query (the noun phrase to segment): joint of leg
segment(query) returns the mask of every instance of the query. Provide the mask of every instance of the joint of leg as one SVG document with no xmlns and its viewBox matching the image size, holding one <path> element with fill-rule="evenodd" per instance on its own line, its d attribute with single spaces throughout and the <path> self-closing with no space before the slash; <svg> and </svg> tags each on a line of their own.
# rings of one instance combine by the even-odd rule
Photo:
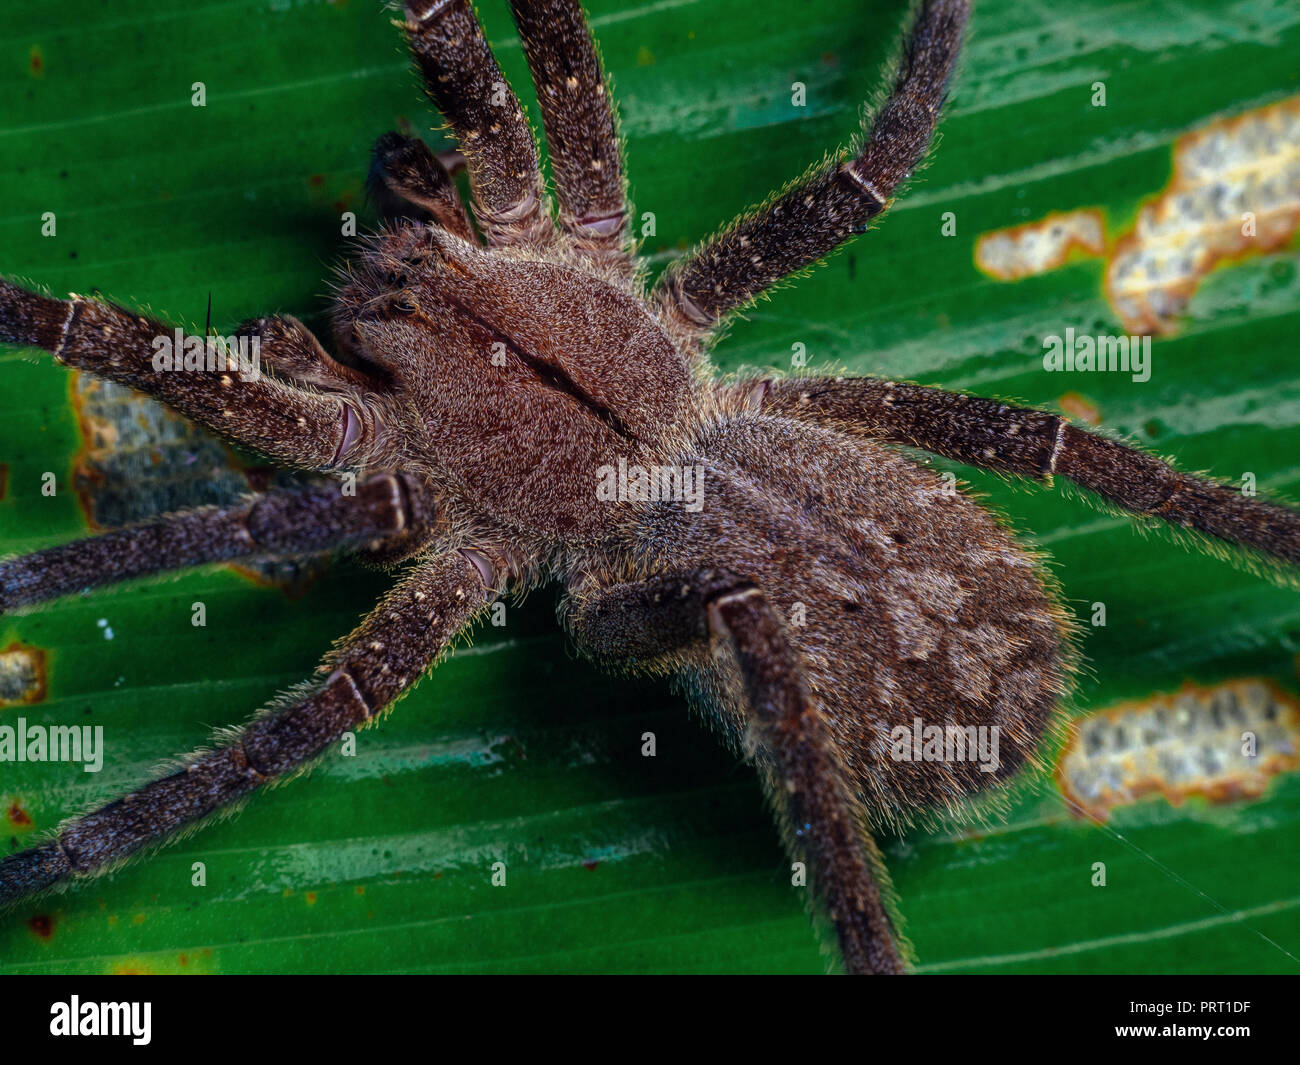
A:
<svg viewBox="0 0 1300 1065">
<path fill-rule="evenodd" d="M 399 473 L 397 475 L 405 503 L 408 523 L 408 528 L 446 531 L 449 521 L 442 496 L 430 491 L 427 483 L 409 474 Z"/>
<path fill-rule="evenodd" d="M 339 441 L 329 465 L 334 468 L 349 465 L 357 465 L 360 456 L 371 455 L 377 450 L 383 435 L 383 424 L 374 413 L 365 409 L 358 410 L 349 402 L 341 401 Z"/>
<path fill-rule="evenodd" d="M 409 29 L 417 29 L 423 24 L 445 12 L 453 4 L 455 0 L 406 0 L 404 7 Z"/>
<path fill-rule="evenodd" d="M 537 192 L 530 190 L 517 202 L 501 210 L 491 210 L 476 202 L 475 215 L 481 226 L 492 238 L 493 243 L 545 242 L 552 233 L 549 216 L 541 210 L 541 203 Z"/>
<path fill-rule="evenodd" d="M 1058 418 L 1052 451 L 1044 464 L 1043 473 L 1049 476 L 1055 473 L 1056 464 L 1059 456 L 1064 446 L 1066 430 L 1069 423 L 1063 418 Z"/>
<path fill-rule="evenodd" d="M 392 511 L 394 516 L 391 528 L 385 531 L 393 534 L 402 532 L 413 524 L 413 515 L 410 495 L 404 481 L 397 475 L 389 473 L 381 473 L 368 478 L 363 483 L 362 488 L 386 489 L 390 496 Z"/>
<path fill-rule="evenodd" d="M 869 180 L 857 170 L 861 159 L 855 159 L 841 166 L 839 173 L 866 202 L 866 213 L 869 218 L 881 213 L 887 205 L 887 197 Z"/>
<path fill-rule="evenodd" d="M 694 331 L 702 331 L 712 328 L 716 323 L 717 319 L 706 312 L 685 293 L 679 276 L 671 276 L 665 283 L 660 298 L 661 306 L 671 315 L 679 319 Z"/>
<path fill-rule="evenodd" d="M 489 547 L 475 547 L 463 548 L 459 551 L 475 569 L 486 589 L 500 591 L 502 582 L 518 580 L 524 575 L 524 559 L 517 551 L 508 545 L 496 545 Z"/>
<path fill-rule="evenodd" d="M 54 358 L 62 363 L 63 354 L 70 336 L 80 315 L 81 309 L 86 301 L 74 295 L 68 302 L 68 311 L 61 328 L 57 345 L 52 349 Z"/>
<path fill-rule="evenodd" d="M 325 689 L 337 686 L 341 687 L 350 701 L 357 703 L 361 708 L 364 719 L 368 720 L 376 714 L 377 708 L 371 706 L 370 702 L 346 668 L 340 667 L 330 674 L 325 685 Z"/>
<path fill-rule="evenodd" d="M 709 599 L 708 607 L 711 612 L 715 610 L 720 611 L 726 606 L 748 599 L 762 596 L 762 592 L 755 586 L 751 585 L 737 587 L 718 594 Z"/>
<path fill-rule="evenodd" d="M 267 768 L 255 764 L 245 743 L 246 736 L 241 736 L 238 741 L 238 748 L 239 754 L 243 761 L 243 768 L 253 780 L 255 785 L 261 785 L 273 775 Z"/>
<path fill-rule="evenodd" d="M 603 243 L 614 237 L 621 238 L 626 222 L 626 211 L 620 208 L 613 213 L 584 215 L 579 218 L 565 218 L 565 226 L 577 240 L 588 240 Z"/>
<path fill-rule="evenodd" d="M 40 347 L 57 355 L 61 352 L 65 338 L 75 313 L 74 301 L 65 301 L 45 296 L 0 278 L 0 342 Z"/>
<path fill-rule="evenodd" d="M 711 573 L 702 575 L 702 592 L 704 599 L 708 630 L 714 636 L 730 638 L 730 628 L 723 616 L 724 609 L 730 605 L 744 600 L 762 596 L 760 589 L 750 582 L 738 580 L 729 574 L 722 573 L 716 574 Z"/>
</svg>

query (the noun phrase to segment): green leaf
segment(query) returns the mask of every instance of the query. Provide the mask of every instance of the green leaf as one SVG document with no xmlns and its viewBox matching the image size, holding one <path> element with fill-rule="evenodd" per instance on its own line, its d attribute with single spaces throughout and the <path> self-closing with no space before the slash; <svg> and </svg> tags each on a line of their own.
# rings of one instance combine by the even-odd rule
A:
<svg viewBox="0 0 1300 1065">
<path fill-rule="evenodd" d="M 825 965 L 752 774 L 721 749 L 665 684 L 605 677 L 573 656 L 544 592 L 480 632 L 344 757 L 256 800 L 244 811 L 110 877 L 0 916 L 0 971 L 820 971 Z M 1039 4 L 981 2 L 938 152 L 874 232 L 740 320 L 715 352 L 719 371 L 789 364 L 793 344 L 805 344 L 810 367 L 881 373 L 1054 407 L 1075 392 L 1109 430 L 1131 434 L 1186 466 L 1300 497 L 1300 256 L 1294 239 L 1219 263 L 1154 347 L 1152 379 L 1042 372 L 1045 335 L 1127 333 L 1105 291 L 1105 257 L 1076 255 L 1059 268 L 1017 281 L 996 281 L 974 263 L 980 236 L 1067 210 L 1100 208 L 1111 245 L 1170 184 L 1179 136 L 1296 96 L 1300 14 L 1284 0 Z M 320 320 L 328 266 L 344 252 L 339 212 L 360 211 L 369 146 L 386 129 L 435 125 L 380 4 L 263 0 L 178 9 L 173 2 L 6 4 L 0 84 L 0 270 L 65 292 L 95 290 L 199 326 L 210 294 L 216 330 L 274 310 Z M 882 841 L 922 970 L 944 972 L 1295 971 L 1300 950 L 1300 781 L 1283 773 L 1254 801 L 1144 799 L 1115 809 L 1104 826 L 1073 816 L 1050 772 L 1022 784 L 1005 820 Z M 130 790 L 162 759 L 196 746 L 302 678 L 387 586 L 385 576 L 340 563 L 286 589 L 225 568 L 135 583 L 0 618 L 0 649 L 18 643 L 45 652 L 49 686 L 43 701 L 0 709 L 0 723 L 102 724 L 108 756 L 98 775 L 67 764 L 0 764 L 2 842 L 22 848 L 73 812 Z M 589 7 L 620 104 L 634 202 L 657 223 L 645 249 L 658 266 L 850 136 L 894 42 L 904 3 L 683 0 L 595 0 Z M 1053 562 L 1070 606 L 1086 624 L 1093 602 L 1107 604 L 1107 626 L 1088 627 L 1076 715 L 1196 683 L 1268 676 L 1295 693 L 1300 601 L 1294 593 L 1172 545 L 1051 490 L 1026 492 L 962 469 Z M 112 475 L 85 490 L 118 517 L 234 492 L 247 481 L 223 455 L 139 407 L 116 419 L 112 440 L 83 439 L 68 373 L 37 352 L 1 349 L 0 554 L 66 542 L 88 529 L 72 472 L 118 449 Z M 514 87 L 533 96 L 505 2 L 484 0 L 479 11 Z M 656 733 L 658 757 L 640 757 L 643 732 Z M 494 861 L 507 863 L 507 887 L 490 886 Z M 191 626 L 192 603 L 206 604 L 207 627 Z M 191 887 L 194 862 L 206 863 L 207 887 Z M 791 106 L 793 83 L 807 86 L 807 107 Z M 190 105 L 194 82 L 206 85 L 207 107 Z M 43 213 L 55 212 L 57 236 L 41 236 Z M 1095 862 L 1106 863 L 1107 887 L 1092 886 Z M 954 212 L 956 236 L 941 236 L 943 213 Z"/>
</svg>

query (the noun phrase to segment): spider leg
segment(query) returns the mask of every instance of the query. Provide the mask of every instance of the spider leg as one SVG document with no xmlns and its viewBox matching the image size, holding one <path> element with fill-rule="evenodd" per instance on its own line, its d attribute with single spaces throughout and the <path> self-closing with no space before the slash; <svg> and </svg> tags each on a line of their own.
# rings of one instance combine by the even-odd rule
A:
<svg viewBox="0 0 1300 1065">
<path fill-rule="evenodd" d="M 450 172 L 422 140 L 390 132 L 380 137 L 374 146 L 372 167 L 368 179 L 368 188 L 379 203 L 381 213 L 386 219 L 408 215 L 410 205 L 429 214 L 439 226 L 467 241 L 478 242 Z"/>
<path fill-rule="evenodd" d="M 0 860 L 0 906 L 68 880 L 96 875 L 170 836 L 236 804 L 258 788 L 281 781 L 322 754 L 343 735 L 371 722 L 412 686 L 495 593 L 485 585 L 478 552 L 451 551 L 420 565 L 326 658 L 319 671 L 328 677 L 307 691 L 300 690 L 225 739 L 222 745 L 192 753 L 181 770 L 147 784 L 131 794 L 63 824 L 54 838 L 39 846 Z"/>
<path fill-rule="evenodd" d="M 802 379 L 741 381 L 732 387 L 749 399 L 750 410 L 816 421 L 850 433 L 923 450 L 986 469 L 1041 479 L 1058 473 L 1130 514 L 1158 518 L 1171 524 L 1294 565 L 1300 565 L 1300 510 L 1246 495 L 1233 486 L 1181 472 L 1166 461 L 1125 444 L 1076 427 L 1057 414 L 1009 405 L 992 399 L 875 378 Z"/>
<path fill-rule="evenodd" d="M 575 0 L 511 0 L 514 16 L 538 95 L 554 179 L 560 228 L 570 235 L 579 251 L 595 260 L 614 266 L 630 275 L 636 267 L 627 249 L 627 206 L 620 144 L 606 80 L 580 4 Z"/>
<path fill-rule="evenodd" d="M 689 258 L 671 267 L 656 284 L 654 291 L 668 318 L 685 336 L 703 339 L 728 312 L 739 308 L 788 275 L 815 263 L 854 235 L 863 232 L 923 158 L 930 144 L 958 55 L 969 10 L 967 0 L 925 0 L 914 18 L 891 94 L 872 119 L 861 149 L 846 161 L 842 153 L 810 173 L 756 211 L 742 216 L 696 249 Z"/>
<path fill-rule="evenodd" d="M 858 974 L 904 972 L 892 923 L 882 900 L 879 884 L 888 880 L 883 861 L 865 825 L 867 820 L 826 722 L 805 682 L 803 666 L 778 613 L 756 585 L 724 572 L 709 570 L 691 574 L 659 576 L 644 582 L 617 584 L 581 594 L 565 609 L 578 646 L 591 657 L 609 662 L 664 662 L 666 653 L 680 669 L 683 654 L 712 641 L 732 648 L 743 689 L 739 700 L 748 706 L 749 737 L 789 853 L 807 866 L 814 895 L 829 914 L 848 972 Z"/>
<path fill-rule="evenodd" d="M 436 500 L 424 485 L 402 475 L 378 474 L 355 485 L 355 494 L 345 495 L 340 485 L 329 484 L 302 491 L 283 490 L 264 494 L 237 506 L 196 508 L 0 562 L 0 614 L 22 606 L 137 577 L 249 556 L 307 554 L 347 546 L 390 551 L 405 541 L 428 542 L 436 515 Z"/>
<path fill-rule="evenodd" d="M 351 465 L 373 448 L 378 427 L 373 413 L 362 403 L 306 392 L 256 372 L 248 373 L 230 363 L 213 369 L 155 369 L 161 346 L 174 355 L 178 365 L 184 356 L 175 343 L 178 330 L 111 304 L 74 297 L 66 301 L 45 297 L 0 279 L 0 341 L 46 348 L 62 363 L 129 386 L 158 399 L 231 442 L 260 451 L 285 466 L 315 469 Z M 207 366 L 205 337 L 182 337 L 182 349 L 192 345 Z M 275 336 L 267 344 L 267 357 L 274 362 Z"/>
<path fill-rule="evenodd" d="M 490 244 L 545 243 L 553 236 L 553 226 L 546 208 L 536 143 L 522 107 L 493 56 L 469 0 L 405 0 L 405 25 L 411 50 L 420 69 L 427 94 L 451 126 L 466 161 L 475 215 Z"/>
</svg>

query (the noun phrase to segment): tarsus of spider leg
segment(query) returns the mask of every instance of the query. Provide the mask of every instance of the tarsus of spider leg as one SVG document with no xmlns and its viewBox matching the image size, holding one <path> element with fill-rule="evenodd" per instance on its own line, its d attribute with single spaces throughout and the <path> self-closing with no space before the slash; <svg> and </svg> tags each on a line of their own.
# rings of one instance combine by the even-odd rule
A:
<svg viewBox="0 0 1300 1065">
<path fill-rule="evenodd" d="M 150 574 L 272 552 L 283 555 L 312 553 L 398 534 L 410 524 L 408 488 L 396 475 L 381 474 L 357 484 L 355 495 L 344 495 L 341 485 L 327 485 L 303 491 L 280 490 L 236 506 L 196 508 L 0 562 L 0 612 L 86 589 Z"/>
<path fill-rule="evenodd" d="M 966 0 L 926 0 L 915 14 L 888 98 L 866 125 L 865 141 L 853 157 L 845 160 L 841 154 L 814 169 L 764 205 L 748 213 L 705 242 L 683 262 L 668 269 L 655 287 L 655 294 L 677 332 L 698 337 L 707 335 L 728 312 L 738 309 L 787 276 L 808 267 L 860 232 L 881 213 L 924 157 L 934 133 L 960 49 L 970 11 Z"/>
<path fill-rule="evenodd" d="M 288 695 L 241 729 L 224 735 L 220 747 L 193 752 L 181 770 L 151 782 L 123 798 L 64 823 L 47 843 L 0 860 L 0 905 L 11 903 L 73 879 L 97 875 L 237 804 L 258 788 L 283 780 L 306 767 L 346 733 L 369 724 L 413 684 L 494 597 L 470 552 L 452 551 L 423 563 L 388 595 L 326 659 L 319 671 L 328 675 L 324 683 Z"/>
</svg>

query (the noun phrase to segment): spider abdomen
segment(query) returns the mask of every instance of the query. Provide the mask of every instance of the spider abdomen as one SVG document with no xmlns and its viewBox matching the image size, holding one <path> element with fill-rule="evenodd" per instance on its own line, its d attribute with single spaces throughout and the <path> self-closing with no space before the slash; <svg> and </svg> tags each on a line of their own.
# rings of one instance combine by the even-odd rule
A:
<svg viewBox="0 0 1300 1065">
<path fill-rule="evenodd" d="M 694 514 L 668 501 L 651 504 L 647 513 L 655 547 L 649 567 L 713 567 L 751 575 L 777 609 L 804 663 L 807 681 L 874 819 L 895 824 L 1005 780 L 1034 755 L 1067 683 L 1069 628 L 1042 568 L 997 517 L 936 472 L 896 451 L 801 422 L 744 414 L 717 427 L 699 441 L 704 471 L 703 507 Z M 746 722 L 732 663 L 723 655 L 698 652 L 678 661 L 694 674 L 692 686 L 739 740 Z"/>
</svg>

